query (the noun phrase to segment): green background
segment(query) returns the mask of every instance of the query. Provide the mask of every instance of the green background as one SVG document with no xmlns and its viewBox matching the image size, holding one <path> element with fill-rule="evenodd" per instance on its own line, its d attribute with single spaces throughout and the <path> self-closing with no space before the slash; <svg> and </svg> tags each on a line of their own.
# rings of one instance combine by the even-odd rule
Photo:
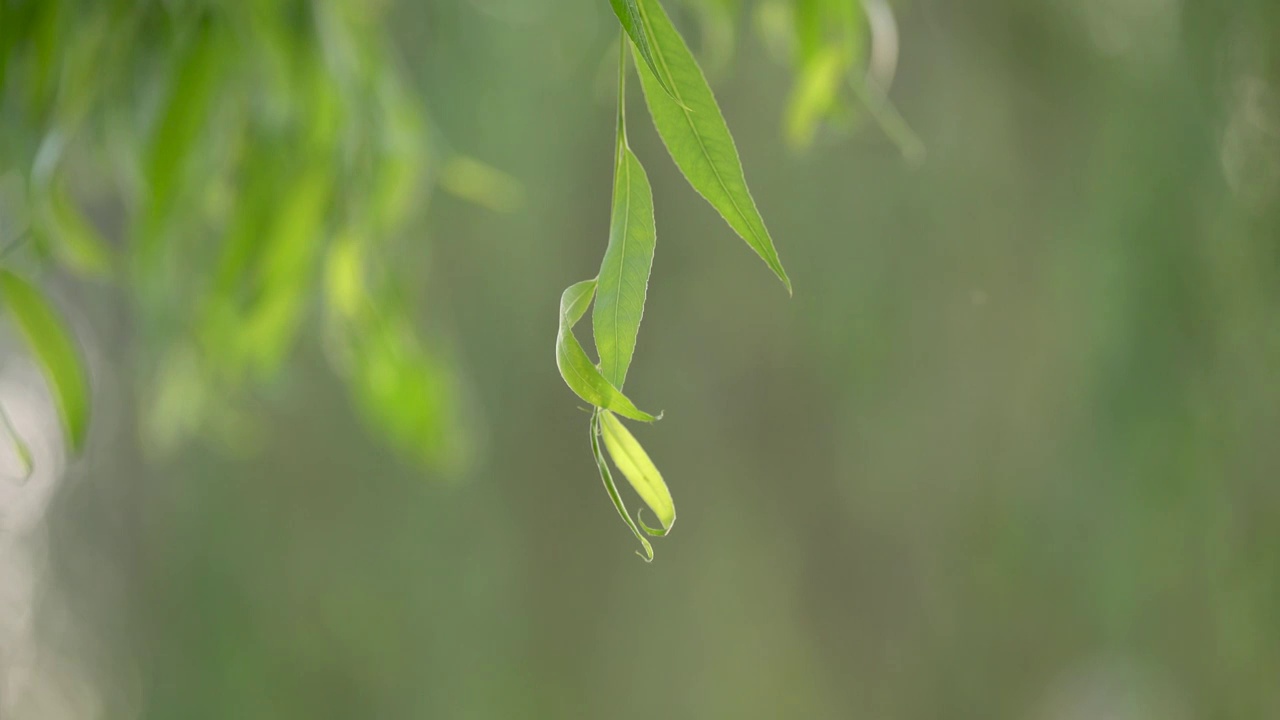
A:
<svg viewBox="0 0 1280 720">
<path fill-rule="evenodd" d="M 658 237 L 654 273 L 627 394 L 665 419 L 634 430 L 665 475 L 681 518 L 646 566 L 603 491 L 589 451 L 586 414 L 558 376 L 552 355 L 560 290 L 594 274 L 607 239 L 613 135 L 613 16 L 605 1 L 438 0 L 393 3 L 385 24 L 419 99 L 448 141 L 523 182 L 524 204 L 503 215 L 436 193 L 403 254 L 423 327 L 443 328 L 462 372 L 475 451 L 469 468 L 448 479 L 399 458 L 365 425 L 325 363 L 320 333 L 305 334 L 288 368 L 254 396 L 252 444 L 201 441 L 154 460 L 137 428 L 131 309 L 105 286 L 66 280 L 57 293 L 93 360 L 96 406 L 88 455 L 71 465 L 39 529 L 23 544 L 40 577 L 34 619 L 42 693 L 8 699 L 15 717 L 200 718 L 1265 718 L 1280 712 L 1280 7 L 1270 0 L 923 1 L 897 4 L 902 56 L 891 98 L 928 148 L 924 164 L 909 164 L 872 123 L 798 153 L 781 139 L 791 71 L 768 58 L 745 13 L 736 58 L 711 77 L 756 198 L 795 286 L 794 299 L 680 176 L 653 131 L 632 83 L 630 141 L 653 181 Z M 679 2 L 666 2 L 696 49 L 699 28 Z"/>
</svg>

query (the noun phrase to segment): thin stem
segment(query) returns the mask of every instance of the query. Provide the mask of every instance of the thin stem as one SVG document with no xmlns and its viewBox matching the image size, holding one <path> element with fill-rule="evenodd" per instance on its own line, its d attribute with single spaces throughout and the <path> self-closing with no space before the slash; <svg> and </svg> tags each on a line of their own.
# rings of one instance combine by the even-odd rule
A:
<svg viewBox="0 0 1280 720">
<path fill-rule="evenodd" d="M 18 432 L 6 409 L 0 403 L 0 420 L 11 440 L 22 466 L 22 475 L 19 481 L 24 482 L 30 478 L 34 465 L 31 452 L 29 447 Z"/>
<path fill-rule="evenodd" d="M 851 77 L 849 83 L 856 97 L 862 101 L 877 124 L 885 134 L 899 149 L 906 160 L 913 165 L 919 165 L 924 161 L 926 153 L 924 144 L 889 100 L 883 90 L 869 77 L 862 79 Z"/>
</svg>

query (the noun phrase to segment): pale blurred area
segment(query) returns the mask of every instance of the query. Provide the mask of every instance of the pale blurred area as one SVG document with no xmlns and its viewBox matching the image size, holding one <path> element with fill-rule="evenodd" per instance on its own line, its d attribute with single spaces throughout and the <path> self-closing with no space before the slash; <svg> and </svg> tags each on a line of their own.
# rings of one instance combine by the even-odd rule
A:
<svg viewBox="0 0 1280 720">
<path fill-rule="evenodd" d="M 681 518 L 647 566 L 609 503 L 590 456 L 586 415 L 557 374 L 552 355 L 560 290 L 595 273 L 607 239 L 613 132 L 612 57 L 616 23 L 605 0 L 387 0 L 386 32 L 435 133 L 520 182 L 489 207 L 437 192 L 414 226 L 400 267 L 419 290 L 411 317 L 448 343 L 466 384 L 471 462 L 440 474 L 390 451 L 325 364 L 327 339 L 309 325 L 285 371 L 243 399 L 239 422 L 160 456 L 138 426 L 149 380 L 134 373 L 147 338 L 116 288 L 64 276 L 53 285 L 93 361 L 95 409 L 86 456 L 68 461 L 40 374 L 6 335 L 0 400 L 32 448 L 35 472 L 24 482 L 13 450 L 0 442 L 0 720 L 460 718 L 864 718 L 868 720 L 1171 720 L 1280 718 L 1280 4 L 1273 0 L 922 0 L 889 3 L 896 58 L 880 60 L 893 106 L 923 146 L 922 162 L 908 161 L 900 138 L 865 111 L 803 152 L 783 141 L 791 72 L 771 58 L 756 28 L 770 3 L 664 0 L 696 50 L 714 47 L 707 5 L 733 16 L 733 56 L 710 75 L 754 192 L 796 288 L 793 299 L 679 175 L 645 117 L 637 82 L 629 104 L 631 142 L 654 184 L 659 247 L 627 394 L 666 417 L 635 431 L 667 478 Z M 91 208 L 112 243 L 123 242 L 118 207 Z"/>
</svg>

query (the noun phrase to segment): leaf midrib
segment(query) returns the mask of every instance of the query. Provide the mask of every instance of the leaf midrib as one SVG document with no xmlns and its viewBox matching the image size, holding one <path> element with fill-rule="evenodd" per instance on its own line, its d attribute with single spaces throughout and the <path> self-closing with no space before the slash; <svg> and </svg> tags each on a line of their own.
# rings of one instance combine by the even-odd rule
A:
<svg viewBox="0 0 1280 720">
<path fill-rule="evenodd" d="M 670 70 L 660 43 L 656 42 L 656 37 L 652 32 L 652 24 L 646 8 L 640 4 L 639 8 L 642 21 L 645 25 L 645 29 L 651 38 L 650 45 L 651 51 L 661 64 L 681 111 L 698 142 L 702 155 L 706 158 L 716 181 L 725 193 L 740 219 L 746 224 L 758 244 L 761 240 L 758 233 L 729 190 L 714 162 L 712 162 L 702 136 L 690 115 L 690 111 L 674 81 L 674 77 Z M 772 263 L 768 263 L 773 270 Z"/>
<path fill-rule="evenodd" d="M 624 144 L 618 158 L 619 162 L 623 169 L 625 184 L 622 235 L 619 258 L 617 288 L 614 300 L 614 325 L 613 329 L 614 341 L 613 374 L 618 378 L 619 389 L 622 384 L 623 377 L 618 377 L 620 359 L 619 326 L 619 315 L 621 303 L 622 287 L 622 280 L 626 263 L 626 249 L 628 233 L 631 198 L 630 190 L 631 184 L 630 162 L 624 138 Z"/>
<path fill-rule="evenodd" d="M 602 423 L 606 433 L 614 437 L 614 445 L 626 458 L 635 469 L 647 488 L 652 492 L 656 494 L 658 493 L 657 487 L 650 476 L 644 469 L 643 464 L 639 462 L 627 444 L 621 441 L 619 432 L 611 428 L 609 423 Z M 647 464 L 653 464 L 649 460 Z M 658 513 L 657 508 L 653 512 Z"/>
</svg>

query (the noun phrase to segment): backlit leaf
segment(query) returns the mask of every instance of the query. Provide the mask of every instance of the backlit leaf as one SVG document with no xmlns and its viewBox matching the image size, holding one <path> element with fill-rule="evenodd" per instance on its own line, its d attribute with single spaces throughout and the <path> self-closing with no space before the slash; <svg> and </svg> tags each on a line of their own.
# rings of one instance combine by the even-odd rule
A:
<svg viewBox="0 0 1280 720">
<path fill-rule="evenodd" d="M 614 464 L 649 508 L 656 514 L 662 526 L 660 531 L 644 526 L 645 530 L 651 534 L 662 536 L 669 532 L 676 518 L 673 499 L 660 473 L 642 447 L 626 427 L 611 413 L 602 410 L 599 416 L 605 446 Z"/>
<path fill-rule="evenodd" d="M 641 544 L 644 549 L 644 553 L 636 552 L 647 562 L 651 562 L 654 557 L 652 546 L 630 515 L 618 491 L 606 461 L 600 448 L 600 411 L 596 410 L 592 416 L 590 426 L 590 438 L 593 455 L 603 482 L 607 491 L 619 514 Z"/>
<path fill-rule="evenodd" d="M 562 295 L 560 309 L 560 323 L 556 346 L 557 365 L 566 384 L 582 399 L 597 407 L 610 410 L 626 417 L 646 422 L 652 422 L 658 418 L 640 410 L 625 396 L 605 379 L 598 368 L 593 364 L 572 332 L 573 328 L 589 307 L 596 288 L 596 280 L 587 280 L 575 284 L 566 289 Z"/>
<path fill-rule="evenodd" d="M 845 61 L 842 53 L 835 47 L 829 47 L 821 51 L 799 71 L 798 80 L 787 107 L 786 120 L 787 141 L 794 147 L 804 148 L 812 144 L 819 122 L 829 114 L 838 97 L 838 93 L 842 85 Z"/>
</svg>

